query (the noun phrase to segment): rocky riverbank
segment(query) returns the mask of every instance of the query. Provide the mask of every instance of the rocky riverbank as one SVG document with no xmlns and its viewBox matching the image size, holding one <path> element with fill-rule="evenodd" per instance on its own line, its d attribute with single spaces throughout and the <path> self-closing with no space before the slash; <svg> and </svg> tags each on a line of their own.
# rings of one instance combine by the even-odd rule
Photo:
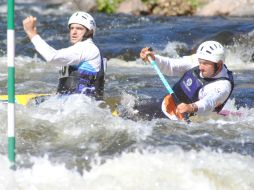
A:
<svg viewBox="0 0 254 190">
<path fill-rule="evenodd" d="M 54 0 L 54 2 L 47 0 L 42 0 L 45 2 L 51 4 L 60 4 L 73 10 L 81 10 L 90 12 L 93 11 L 105 12 L 110 14 L 113 13 L 121 13 L 135 15 L 154 15 L 177 16 L 195 15 L 202 16 L 215 16 L 219 15 L 224 16 L 254 16 L 254 0 L 195 0 L 71 0 L 73 1 L 65 0 Z"/>
</svg>

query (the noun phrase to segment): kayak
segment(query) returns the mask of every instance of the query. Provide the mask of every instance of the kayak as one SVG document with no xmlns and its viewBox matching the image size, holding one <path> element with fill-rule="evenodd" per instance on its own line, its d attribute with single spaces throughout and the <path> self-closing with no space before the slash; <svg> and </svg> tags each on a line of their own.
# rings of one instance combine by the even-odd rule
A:
<svg viewBox="0 0 254 190">
<path fill-rule="evenodd" d="M 23 94 L 15 95 L 15 103 L 22 105 L 26 105 L 31 101 L 33 100 L 36 101 L 40 98 L 48 96 L 50 96 L 50 94 L 38 94 L 32 93 L 34 94 Z M 0 95 L 0 103 L 8 103 L 8 95 Z"/>
<path fill-rule="evenodd" d="M 50 96 L 53 94 L 40 94 L 32 93 L 30 94 L 21 94 L 15 95 L 15 103 L 25 106 L 29 104 L 29 102 L 34 102 L 37 104 L 38 104 L 44 101 Z M 161 105 L 161 109 L 165 116 L 171 120 L 182 120 L 184 119 L 175 112 L 176 106 L 171 98 L 168 97 L 170 97 L 169 95 L 165 97 Z M 112 115 L 115 116 L 119 116 L 119 114 L 115 106 L 117 104 L 116 100 L 109 98 L 104 102 L 110 107 Z M 224 116 L 234 115 L 232 116 L 240 116 L 243 114 L 242 113 L 235 111 L 237 112 L 233 112 L 228 110 L 223 110 L 217 114 Z M 0 103 L 8 103 L 8 95 L 0 95 Z"/>
<path fill-rule="evenodd" d="M 34 102 L 35 104 L 39 104 L 44 101 L 50 96 L 53 94 L 37 94 L 33 93 L 31 94 L 21 94 L 15 95 L 15 103 L 21 105 L 25 106 L 29 104 L 30 102 Z M 113 106 L 114 103 L 115 105 L 115 102 L 109 99 L 107 101 L 106 99 L 106 104 L 108 104 L 111 110 L 111 112 L 113 116 L 117 116 L 119 115 L 117 111 Z M 8 103 L 8 95 L 0 95 L 0 103 Z"/>
</svg>

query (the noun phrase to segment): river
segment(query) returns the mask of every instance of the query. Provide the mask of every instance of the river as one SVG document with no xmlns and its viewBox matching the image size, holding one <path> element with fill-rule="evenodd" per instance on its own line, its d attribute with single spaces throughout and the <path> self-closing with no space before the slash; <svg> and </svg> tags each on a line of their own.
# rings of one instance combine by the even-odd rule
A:
<svg viewBox="0 0 254 190">
<path fill-rule="evenodd" d="M 16 105 L 16 171 L 10 170 L 7 155 L 7 104 L 0 104 L 0 190 L 61 189 L 117 190 L 164 189 L 185 190 L 190 189 L 201 190 L 253 190 L 254 184 L 254 32 L 253 17 L 173 17 L 110 15 L 94 13 L 97 26 L 95 40 L 108 61 L 105 89 L 105 101 L 96 101 L 82 95 L 74 95 L 60 99 L 55 95 L 38 105 L 32 103 L 27 106 Z M 227 51 L 226 64 L 234 73 L 235 81 L 235 89 L 225 108 L 240 115 L 221 116 L 213 113 L 193 117 L 190 124 L 180 121 L 171 121 L 158 114 L 161 99 L 168 93 L 156 73 L 151 66 L 143 63 L 139 58 L 139 53 L 142 47 L 151 46 L 156 53 L 173 57 L 177 57 L 192 53 L 201 42 L 210 39 L 218 40 L 225 45 Z M 31 14 L 37 17 L 39 34 L 56 49 L 69 46 L 67 22 L 72 12 L 66 9 L 59 9 L 58 5 L 48 6 L 41 2 L 32 1 L 16 3 L 16 56 L 15 60 L 16 76 L 16 94 L 41 93 L 54 94 L 57 86 L 58 67 L 48 64 L 36 53 L 24 32 L 22 26 L 22 19 Z M 0 2 L 0 94 L 7 94 L 6 9 L 5 2 Z M 166 77 L 171 86 L 177 81 L 178 77 Z M 117 107 L 120 116 L 115 116 L 111 113 Z"/>
</svg>

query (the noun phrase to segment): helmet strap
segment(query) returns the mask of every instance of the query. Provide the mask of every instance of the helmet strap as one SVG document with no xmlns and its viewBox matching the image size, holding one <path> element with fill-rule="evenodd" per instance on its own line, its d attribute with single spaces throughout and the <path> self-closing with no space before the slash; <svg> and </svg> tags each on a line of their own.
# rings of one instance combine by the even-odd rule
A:
<svg viewBox="0 0 254 190">
<path fill-rule="evenodd" d="M 212 76 L 215 76 L 221 71 L 223 63 L 221 61 L 219 62 L 214 64 L 214 75 Z"/>
<path fill-rule="evenodd" d="M 85 40 L 89 38 L 93 38 L 93 30 L 87 30 L 83 37 L 83 40 Z"/>
</svg>

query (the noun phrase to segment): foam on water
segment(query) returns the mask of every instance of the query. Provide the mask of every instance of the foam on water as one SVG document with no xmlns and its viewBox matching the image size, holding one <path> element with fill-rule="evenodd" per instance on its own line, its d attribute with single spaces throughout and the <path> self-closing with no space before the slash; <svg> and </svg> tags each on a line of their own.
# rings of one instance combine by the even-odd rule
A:
<svg viewBox="0 0 254 190">
<path fill-rule="evenodd" d="M 185 152 L 178 148 L 169 146 L 167 150 L 147 151 L 149 150 L 138 151 L 131 153 L 123 153 L 119 156 L 101 163 L 99 159 L 95 159 L 90 171 L 85 170 L 83 176 L 73 170 L 66 169 L 64 165 L 50 162 L 46 156 L 41 158 L 31 158 L 33 165 L 31 168 L 18 168 L 15 172 L 8 168 L 9 164 L 5 156 L 0 155 L 0 189 L 36 189 L 40 190 L 45 189 L 73 189 L 77 190 L 86 189 L 97 190 L 101 189 L 106 190 L 127 190 L 132 189 L 136 190 L 143 189 L 172 189 L 187 190 L 191 189 L 202 190 L 237 190 L 241 189 L 248 190 L 252 190 L 254 183 L 254 162 L 253 158 L 246 156 L 242 156 L 236 153 L 228 154 L 217 152 L 213 152 L 209 150 L 203 150 L 199 152 L 193 151 Z"/>
<path fill-rule="evenodd" d="M 179 189 L 183 190 L 192 189 L 208 190 L 223 189 L 229 189 L 233 190 L 244 189 L 252 189 L 253 181 L 254 177 L 253 172 L 254 167 L 253 162 L 253 158 L 241 156 L 237 154 L 222 154 L 213 152 L 206 150 L 199 152 L 192 151 L 188 152 L 184 152 L 178 149 L 174 149 L 166 152 L 162 151 L 150 152 L 143 151 L 142 153 L 138 152 L 126 154 L 123 154 L 118 158 L 112 160 L 108 160 L 104 165 L 94 166 L 90 172 L 85 173 L 84 178 L 87 180 L 86 187 L 90 189 Z M 239 176 L 240 173 L 244 175 Z"/>
<path fill-rule="evenodd" d="M 61 15 L 66 14 L 70 15 L 72 12 L 71 8 L 72 7 L 68 6 L 68 2 L 63 1 L 59 1 L 59 5 L 58 10 L 57 12 L 55 6 L 51 7 L 49 6 L 46 10 L 44 6 L 57 4 L 57 2 L 55 3 L 51 1 L 47 2 L 44 1 L 46 0 L 41 1 L 33 0 L 16 0 L 15 3 L 15 10 L 17 11 L 21 11 L 24 9 L 28 10 L 27 9 L 28 4 L 29 6 L 29 11 L 23 12 L 22 15 L 25 14 L 27 16 L 31 14 L 31 11 L 38 12 L 43 15 L 50 15 L 48 14 L 55 15 Z M 0 7 L 0 13 L 7 13 L 7 3 L 3 3 Z"/>
<path fill-rule="evenodd" d="M 236 41 L 233 45 L 226 46 L 226 54 L 225 63 L 228 67 L 229 69 L 236 70 L 244 70 L 253 69 L 254 67 L 254 63 L 251 59 L 253 52 L 252 48 L 253 44 L 254 43 L 240 43 Z M 155 50 L 158 54 L 162 54 L 169 57 L 175 58 L 179 57 L 178 49 L 187 49 L 188 45 L 182 42 L 173 41 L 169 41 L 163 50 Z M 248 35 L 244 36 L 246 42 L 252 38 L 253 38 L 253 35 Z"/>
</svg>

